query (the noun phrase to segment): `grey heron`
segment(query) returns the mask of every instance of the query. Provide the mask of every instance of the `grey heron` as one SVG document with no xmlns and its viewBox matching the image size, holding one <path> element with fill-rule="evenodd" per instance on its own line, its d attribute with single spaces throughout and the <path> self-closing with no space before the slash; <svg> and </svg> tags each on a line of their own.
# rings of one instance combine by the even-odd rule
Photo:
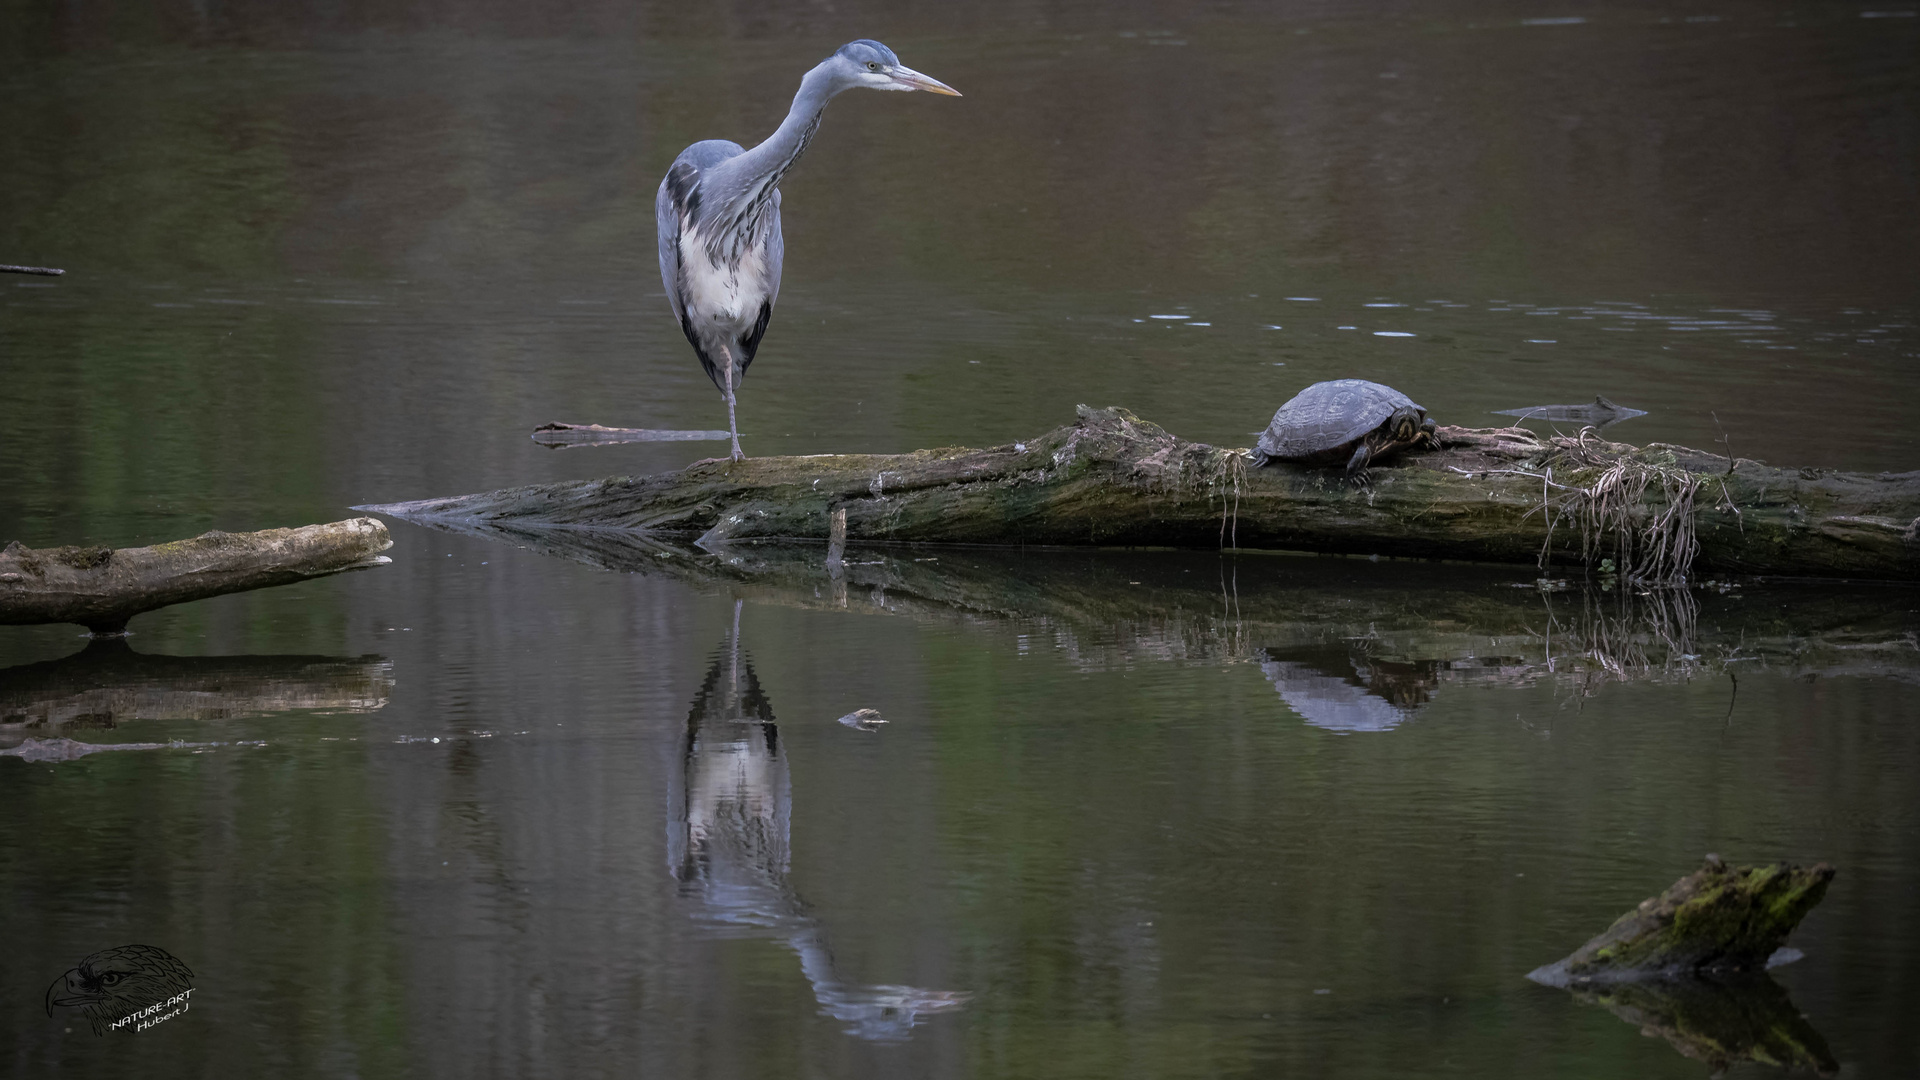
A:
<svg viewBox="0 0 1920 1080">
<path fill-rule="evenodd" d="M 920 90 L 960 97 L 950 86 L 900 64 L 896 55 L 880 42 L 863 39 L 848 43 L 805 74 L 787 117 L 770 137 L 749 151 L 727 140 L 704 140 L 687 147 L 675 160 L 661 184 L 656 199 L 659 264 L 672 311 L 707 374 L 727 400 L 732 460 L 742 460 L 735 414 L 735 392 L 767 328 L 779 290 L 784 252 L 778 184 L 808 146 L 832 97 L 847 89 Z"/>
</svg>

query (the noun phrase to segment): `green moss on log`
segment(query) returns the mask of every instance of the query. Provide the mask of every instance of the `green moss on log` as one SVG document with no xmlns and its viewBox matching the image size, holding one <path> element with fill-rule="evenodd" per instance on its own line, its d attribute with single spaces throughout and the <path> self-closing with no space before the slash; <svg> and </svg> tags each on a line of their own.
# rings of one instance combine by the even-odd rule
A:
<svg viewBox="0 0 1920 1080">
<path fill-rule="evenodd" d="M 1824 862 L 1808 869 L 1781 864 L 1753 867 L 1733 867 L 1710 855 L 1699 871 L 1682 878 L 1658 897 L 1650 898 L 1563 960 L 1532 972 L 1529 977 L 1554 986 L 1696 975 L 1760 972 L 1806 914 L 1819 902 L 1836 871 Z"/>
</svg>

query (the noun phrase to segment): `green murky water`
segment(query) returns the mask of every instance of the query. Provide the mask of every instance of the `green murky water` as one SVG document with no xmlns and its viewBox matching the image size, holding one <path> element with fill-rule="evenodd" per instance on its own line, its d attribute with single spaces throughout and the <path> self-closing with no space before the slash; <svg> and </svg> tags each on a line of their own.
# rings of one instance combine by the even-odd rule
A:
<svg viewBox="0 0 1920 1080">
<path fill-rule="evenodd" d="M 1833 861 L 1841 872 L 1775 977 L 1847 1076 L 1901 1076 L 1920 1066 L 1904 1017 L 1920 1009 L 1920 706 L 1920 593 L 1779 584 L 1664 598 L 1514 589 L 1532 572 L 1259 554 L 870 551 L 840 584 L 792 551 L 687 566 L 611 544 L 524 546 L 396 524 L 390 568 L 143 615 L 125 648 L 87 647 L 72 627 L 0 628 L 0 740 L 213 744 L 0 763 L 0 883 L 14 932 L 0 971 L 0 1066 L 15 1074 L 478 1076 L 1700 1076 L 1706 1068 L 1602 1007 L 1523 979 L 1715 851 L 1737 860 Z M 1395 384 L 1447 423 L 1493 424 L 1492 410 L 1605 396 L 1650 412 L 1609 432 L 1844 470 L 1907 469 L 1919 461 L 1920 21 L 1902 6 L 1544 8 L 1530 4 L 1098 5 L 476 8 L 70 7 L 0 9 L 0 261 L 65 266 L 66 278 L 0 280 L 0 541 L 123 544 L 336 519 L 351 505 L 679 465 L 712 449 L 696 442 L 542 451 L 525 434 L 544 421 L 711 429 L 725 412 L 666 313 L 653 264 L 652 189 L 682 145 L 769 132 L 804 69 L 843 40 L 871 34 L 968 96 L 845 95 L 784 187 L 788 258 L 779 312 L 740 400 L 750 455 L 1010 442 L 1064 422 L 1076 403 L 1121 404 L 1189 438 L 1238 445 L 1303 384 L 1352 375 Z M 83 955 L 135 941 L 167 948 L 195 972 L 191 1011 L 139 1035 L 102 1038 L 44 994 Z M 859 707 L 882 713 L 877 732 L 834 722 Z"/>
</svg>

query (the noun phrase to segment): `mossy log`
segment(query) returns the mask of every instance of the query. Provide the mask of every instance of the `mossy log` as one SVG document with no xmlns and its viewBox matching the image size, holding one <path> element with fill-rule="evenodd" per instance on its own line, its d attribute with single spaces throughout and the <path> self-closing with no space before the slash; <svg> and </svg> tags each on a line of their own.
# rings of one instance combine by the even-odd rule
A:
<svg viewBox="0 0 1920 1080">
<path fill-rule="evenodd" d="M 378 520 L 362 517 L 326 524 L 235 534 L 213 531 L 191 539 L 138 548 L 72 547 L 32 550 L 15 541 L 0 551 L 0 624 L 79 623 L 98 635 L 123 632 L 131 616 L 160 607 L 233 592 L 269 587 L 390 562 L 378 553 L 392 546 L 387 528 Z"/>
<path fill-rule="evenodd" d="M 709 548 L 734 540 L 781 537 L 825 540 L 833 510 L 845 509 L 848 541 L 1015 545 L 1080 545 L 1267 548 L 1512 563 L 1621 564 L 1636 551 L 1668 581 L 1703 572 L 1920 580 L 1920 473 L 1877 476 L 1779 468 L 1661 444 L 1638 448 L 1594 438 L 1541 438 L 1523 429 L 1440 428 L 1441 451 L 1403 454 L 1357 483 L 1336 470 L 1278 464 L 1252 469 L 1245 451 L 1185 441 L 1121 409 L 1082 408 L 1076 422 L 1027 442 L 982 449 L 937 449 L 897 455 L 833 455 L 702 461 L 672 474 L 544 484 L 471 495 L 356 507 L 409 519 L 539 528 L 613 529 L 692 539 Z M 1643 555 L 1664 545 L 1677 557 L 1666 562 Z M 1640 483 L 1607 486 L 1624 476 Z"/>
<path fill-rule="evenodd" d="M 1762 972 L 1803 917 L 1820 901 L 1836 870 L 1825 862 L 1806 869 L 1783 864 L 1732 867 L 1716 856 L 1708 856 L 1701 869 L 1680 879 L 1659 896 L 1648 899 L 1564 959 L 1531 972 L 1529 978 L 1548 985 L 1575 986 L 1706 975 L 1749 975 Z"/>
</svg>

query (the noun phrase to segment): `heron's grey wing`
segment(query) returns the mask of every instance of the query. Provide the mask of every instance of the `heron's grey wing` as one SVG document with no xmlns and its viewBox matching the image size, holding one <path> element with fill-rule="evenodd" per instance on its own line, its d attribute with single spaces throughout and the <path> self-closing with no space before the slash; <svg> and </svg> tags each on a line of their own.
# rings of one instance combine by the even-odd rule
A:
<svg viewBox="0 0 1920 1080">
<path fill-rule="evenodd" d="M 770 231 L 767 249 L 769 292 L 767 301 L 769 305 L 776 304 L 781 282 L 784 257 L 784 244 L 781 223 L 781 193 L 776 189 L 772 194 Z"/>
<path fill-rule="evenodd" d="M 665 292 L 677 323 L 685 324 L 685 314 L 680 282 L 679 234 L 686 207 L 686 201 L 698 183 L 698 169 L 689 162 L 679 159 L 670 169 L 660 186 L 656 199 L 656 220 L 659 266 Z"/>
<path fill-rule="evenodd" d="M 776 188 L 771 194 L 766 223 L 765 259 L 764 263 L 767 292 L 761 304 L 755 324 L 741 339 L 742 360 L 738 368 L 743 376 L 755 356 L 769 324 L 779 290 L 784 256 L 784 244 L 779 216 L 780 194 Z"/>
<path fill-rule="evenodd" d="M 659 260 L 663 284 L 677 321 L 685 325 L 684 306 L 680 284 L 679 237 L 682 224 L 689 221 L 698 222 L 707 208 L 703 206 L 703 191 L 708 171 L 713 167 L 742 153 L 744 148 L 728 140 L 704 140 L 689 146 L 678 155 L 662 182 L 656 198 L 656 223 Z"/>
</svg>

